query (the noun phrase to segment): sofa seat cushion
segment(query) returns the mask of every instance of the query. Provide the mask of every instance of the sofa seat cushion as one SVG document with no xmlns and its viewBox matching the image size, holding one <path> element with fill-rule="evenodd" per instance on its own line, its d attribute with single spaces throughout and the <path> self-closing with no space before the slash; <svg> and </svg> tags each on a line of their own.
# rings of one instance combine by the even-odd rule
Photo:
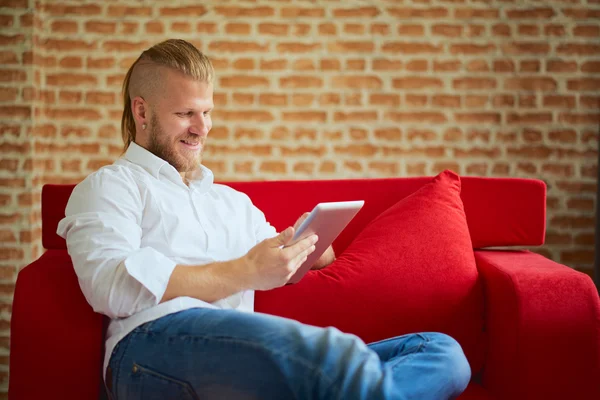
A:
<svg viewBox="0 0 600 400">
<path fill-rule="evenodd" d="M 402 199 L 372 220 L 337 259 L 324 270 L 309 272 L 299 283 L 256 294 L 255 311 L 279 315 L 317 326 L 334 326 L 343 331 L 355 334 L 367 342 L 418 331 L 435 331 L 449 334 L 461 343 L 475 373 L 483 364 L 483 297 L 460 193 L 460 177 L 451 171 L 444 171 L 414 193 Z"/>
</svg>

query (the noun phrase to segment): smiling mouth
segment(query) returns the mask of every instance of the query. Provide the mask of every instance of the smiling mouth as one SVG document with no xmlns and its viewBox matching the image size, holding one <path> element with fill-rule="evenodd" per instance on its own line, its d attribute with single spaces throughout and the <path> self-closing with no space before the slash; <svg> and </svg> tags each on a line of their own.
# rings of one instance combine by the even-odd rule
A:
<svg viewBox="0 0 600 400">
<path fill-rule="evenodd" d="M 181 140 L 180 141 L 180 142 L 190 149 L 199 149 L 201 144 L 201 142 L 199 141 Z"/>
</svg>

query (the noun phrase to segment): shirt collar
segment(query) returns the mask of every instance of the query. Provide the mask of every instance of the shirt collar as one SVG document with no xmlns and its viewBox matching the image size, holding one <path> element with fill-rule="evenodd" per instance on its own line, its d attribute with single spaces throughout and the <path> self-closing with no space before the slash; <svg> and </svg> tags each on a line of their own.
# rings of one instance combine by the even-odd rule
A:
<svg viewBox="0 0 600 400">
<path fill-rule="evenodd" d="M 161 172 L 169 178 L 185 186 L 178 171 L 165 160 L 155 155 L 135 142 L 131 142 L 127 150 L 124 155 L 124 158 L 133 163 L 140 166 L 157 179 L 160 179 Z M 202 192 L 208 191 L 214 182 L 214 176 L 211 170 L 204 166 L 199 164 L 197 169 L 186 174 L 190 182 L 190 188 L 198 189 Z"/>
</svg>

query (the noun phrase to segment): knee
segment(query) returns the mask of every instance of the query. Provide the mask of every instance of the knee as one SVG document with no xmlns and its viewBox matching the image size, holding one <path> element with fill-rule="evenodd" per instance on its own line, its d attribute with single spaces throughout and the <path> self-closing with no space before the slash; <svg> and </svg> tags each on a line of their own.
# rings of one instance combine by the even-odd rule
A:
<svg viewBox="0 0 600 400">
<path fill-rule="evenodd" d="M 465 390 L 471 379 L 471 369 L 468 361 L 459 343 L 453 338 L 445 334 L 437 333 L 429 333 L 425 335 L 430 342 L 428 346 L 433 347 L 438 355 L 440 364 L 440 368 L 447 372 L 448 380 L 448 393 L 451 393 L 451 398 L 456 397 Z"/>
</svg>

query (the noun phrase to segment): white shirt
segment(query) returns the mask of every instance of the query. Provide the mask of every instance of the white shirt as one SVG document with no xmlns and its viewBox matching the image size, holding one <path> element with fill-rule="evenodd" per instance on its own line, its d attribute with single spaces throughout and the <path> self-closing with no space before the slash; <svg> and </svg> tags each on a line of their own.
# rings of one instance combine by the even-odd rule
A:
<svg viewBox="0 0 600 400">
<path fill-rule="evenodd" d="M 126 153 L 112 165 L 104 167 L 93 173 L 75 187 L 66 207 L 66 217 L 58 224 L 57 233 L 65 239 L 83 293 L 94 310 L 111 318 L 107 333 L 104 372 L 115 345 L 135 327 L 168 314 L 194 307 L 206 307 L 254 311 L 254 291 L 244 291 L 210 304 L 191 297 L 181 297 L 159 304 L 176 264 L 203 265 L 213 262 L 231 260 L 243 256 L 255 245 L 265 239 L 276 235 L 276 230 L 266 222 L 264 214 L 253 205 L 248 196 L 224 185 L 214 184 L 212 171 L 200 165 L 190 176 L 189 187 L 183 183 L 181 176 L 173 166 L 135 143 L 131 143 Z"/>
</svg>

